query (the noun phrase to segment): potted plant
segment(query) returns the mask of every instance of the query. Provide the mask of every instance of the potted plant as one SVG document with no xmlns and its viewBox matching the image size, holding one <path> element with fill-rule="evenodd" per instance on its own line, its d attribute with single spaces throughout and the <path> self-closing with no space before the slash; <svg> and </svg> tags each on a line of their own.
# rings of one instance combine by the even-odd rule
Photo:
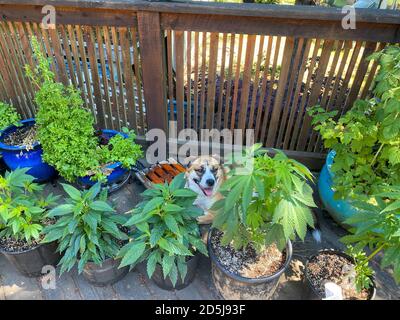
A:
<svg viewBox="0 0 400 320">
<path fill-rule="evenodd" d="M 375 298 L 376 290 L 375 284 L 373 280 L 372 273 L 366 272 L 360 273 L 360 254 L 350 251 L 346 253 L 338 250 L 324 249 L 309 258 L 305 264 L 304 279 L 306 286 L 305 295 L 303 298 L 310 300 L 319 300 L 326 299 L 326 293 L 325 284 L 329 282 L 338 286 L 340 290 L 340 296 L 335 297 L 335 299 L 352 300 L 372 300 Z M 364 284 L 359 283 L 362 276 Z"/>
<path fill-rule="evenodd" d="M 115 209 L 106 202 L 107 196 L 107 189 L 102 189 L 99 181 L 88 190 L 80 191 L 69 184 L 63 184 L 64 191 L 69 195 L 66 201 L 48 212 L 47 217 L 57 219 L 56 223 L 45 228 L 44 231 L 46 235 L 43 241 L 45 243 L 59 241 L 57 251 L 61 253 L 62 257 L 59 263 L 61 265 L 60 274 L 70 270 L 77 264 L 79 274 L 83 273 L 87 281 L 97 286 L 104 286 L 117 282 L 127 274 L 129 268 L 118 269 L 119 261 L 115 259 L 120 248 L 128 238 L 121 225 L 126 222 L 126 217 L 115 213 Z"/>
<path fill-rule="evenodd" d="M 357 100 L 349 111 L 337 120 L 333 119 L 337 115 L 337 111 L 326 111 L 318 105 L 310 109 L 309 113 L 313 118 L 312 122 L 324 141 L 324 146 L 332 151 L 328 154 L 326 163 L 321 172 L 318 184 L 319 193 L 322 201 L 328 211 L 337 222 L 348 228 L 344 221 L 358 211 L 351 203 L 353 199 L 366 201 L 373 195 L 380 192 L 383 186 L 400 184 L 400 122 L 398 118 L 400 110 L 400 80 L 397 75 L 400 71 L 400 46 L 387 46 L 383 51 L 374 54 L 368 58 L 379 61 L 380 68 L 376 78 L 376 85 L 374 91 L 375 97 L 369 100 Z"/>
<path fill-rule="evenodd" d="M 37 132 L 34 119 L 28 119 L 19 121 L 19 116 L 11 106 L 0 102 L 1 119 L 0 136 L 0 148 L 3 159 L 9 169 L 14 170 L 18 168 L 31 168 L 27 173 L 35 177 L 37 182 L 43 182 L 48 181 L 54 178 L 56 172 L 52 167 L 42 161 L 42 149 L 37 137 Z"/>
<path fill-rule="evenodd" d="M 20 116 L 19 115 L 16 111 L 14 107 L 8 104 L 1 102 L 0 103 L 0 135 L 3 130 L 12 125 L 16 125 L 20 120 Z M 6 168 L 5 164 L 2 157 L 1 150 L 0 151 L 0 172 L 1 174 L 5 172 Z"/>
<path fill-rule="evenodd" d="M 213 226 L 209 235 L 208 248 L 212 263 L 212 273 L 214 283 L 220 295 L 226 299 L 271 299 L 281 276 L 290 263 L 292 252 L 291 240 L 295 239 L 297 234 L 303 240 L 307 231 L 307 226 L 313 226 L 314 222 L 312 213 L 309 207 L 315 207 L 312 188 L 307 184 L 308 180 L 312 180 L 312 176 L 308 169 L 300 163 L 288 158 L 280 151 L 271 159 L 259 143 L 244 151 L 243 162 L 235 166 L 228 174 L 228 178 L 220 188 L 223 198 L 215 203 L 211 210 L 216 211 Z"/>
<path fill-rule="evenodd" d="M 372 200 L 368 202 L 362 201 L 355 201 L 353 205 L 361 210 L 346 221 L 349 224 L 355 224 L 358 226 L 351 230 L 353 234 L 345 236 L 340 240 L 349 246 L 348 252 L 355 261 L 355 281 L 357 290 L 374 290 L 373 276 L 374 272 L 369 265 L 370 261 L 379 254 L 383 255 L 381 262 L 381 268 L 385 268 L 391 266 L 393 270 L 392 274 L 397 284 L 400 283 L 400 186 L 390 186 L 384 187 L 384 191 L 374 196 Z M 367 246 L 370 250 L 368 255 L 365 250 Z"/>
<path fill-rule="evenodd" d="M 55 265 L 59 261 L 60 257 L 56 252 L 56 245 L 53 241 L 46 244 L 42 244 L 43 234 L 43 228 L 47 225 L 51 225 L 54 221 L 45 217 L 45 214 L 49 207 L 53 205 L 58 198 L 50 194 L 46 199 L 39 196 L 43 187 L 33 182 L 35 178 L 27 174 L 28 168 L 21 168 L 11 172 L 6 172 L 4 177 L 0 176 L 0 251 L 21 274 L 30 277 L 40 276 L 44 265 Z"/>
<path fill-rule="evenodd" d="M 160 288 L 168 290 L 183 289 L 193 281 L 196 271 L 199 252 L 207 255 L 206 245 L 201 240 L 199 227 L 195 218 L 203 214 L 202 210 L 192 205 L 197 196 L 195 192 L 184 188 L 185 184 L 184 174 L 182 173 L 174 178 L 170 184 L 154 184 L 153 189 L 149 189 L 142 193 L 144 200 L 132 210 L 132 217 L 127 221 L 126 226 L 135 228 L 131 241 L 122 248 L 118 255 L 122 259 L 120 267 L 130 266 L 132 268 L 140 262 L 147 261 L 147 274 Z"/>
<path fill-rule="evenodd" d="M 37 40 L 34 36 L 31 43 L 38 63 L 34 69 L 26 65 L 26 73 L 38 90 L 35 96 L 35 102 L 39 105 L 36 119 L 38 138 L 44 150 L 43 160 L 55 167 L 61 176 L 70 182 L 79 181 L 87 186 L 91 186 L 98 180 L 111 184 L 115 182 L 133 166 L 142 154 L 140 145 L 135 144 L 135 133 L 126 129 L 123 133 L 112 130 L 100 130 L 96 132 L 94 128 L 94 118 L 91 112 L 83 107 L 83 101 L 78 90 L 72 86 L 66 86 L 55 81 L 55 75 L 50 69 L 49 61 L 41 50 Z"/>
</svg>

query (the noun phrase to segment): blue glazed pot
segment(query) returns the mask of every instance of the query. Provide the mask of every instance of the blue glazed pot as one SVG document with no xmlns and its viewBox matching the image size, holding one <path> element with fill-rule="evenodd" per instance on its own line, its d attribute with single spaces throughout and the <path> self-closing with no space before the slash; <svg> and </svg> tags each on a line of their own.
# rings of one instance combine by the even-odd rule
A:
<svg viewBox="0 0 400 320">
<path fill-rule="evenodd" d="M 56 170 L 51 166 L 43 162 L 42 159 L 43 150 L 38 142 L 33 145 L 33 149 L 28 151 L 25 146 L 19 147 L 7 145 L 3 143 L 5 137 L 11 133 L 17 130 L 18 127 L 14 126 L 10 126 L 1 133 L 0 138 L 0 149 L 2 152 L 3 159 L 5 163 L 10 170 L 14 170 L 18 168 L 32 168 L 26 172 L 36 178 L 35 182 L 43 182 L 51 180 L 56 176 Z M 36 123 L 34 119 L 27 119 L 20 122 L 23 126 L 32 126 Z"/>
<path fill-rule="evenodd" d="M 323 167 L 319 177 L 318 184 L 318 189 L 321 200 L 325 208 L 336 222 L 346 229 L 357 226 L 358 225 L 349 225 L 343 222 L 352 216 L 356 213 L 361 211 L 350 204 L 350 201 L 344 199 L 338 200 L 334 199 L 334 195 L 333 182 L 334 175 L 331 169 L 334 159 L 336 152 L 332 150 L 328 154 L 325 165 Z"/>
<path fill-rule="evenodd" d="M 110 185 L 120 180 L 124 174 L 126 174 L 128 170 L 122 167 L 122 164 L 119 162 L 117 162 L 106 166 L 107 169 L 111 169 L 113 170 L 111 174 L 107 177 L 107 184 Z M 103 129 L 102 132 L 105 135 L 109 138 L 111 138 L 116 135 L 119 134 L 125 138 L 129 137 L 125 134 L 114 130 Z M 78 178 L 80 184 L 81 184 L 85 186 L 91 186 L 95 184 L 97 182 L 90 179 L 90 176 L 84 176 L 86 177 L 82 177 Z"/>
</svg>

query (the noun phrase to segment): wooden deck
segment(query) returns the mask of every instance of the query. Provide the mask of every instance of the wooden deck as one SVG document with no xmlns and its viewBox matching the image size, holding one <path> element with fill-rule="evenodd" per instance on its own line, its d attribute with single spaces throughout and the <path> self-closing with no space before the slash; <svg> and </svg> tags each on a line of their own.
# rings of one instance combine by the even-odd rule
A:
<svg viewBox="0 0 400 320">
<path fill-rule="evenodd" d="M 196 278 L 190 286 L 182 290 L 176 291 L 166 291 L 158 288 L 147 276 L 143 265 L 139 266 L 122 280 L 114 285 L 100 288 L 88 284 L 82 276 L 78 275 L 76 269 L 57 278 L 56 289 L 42 289 L 41 278 L 27 278 L 18 274 L 1 254 L 0 259 L 0 300 L 26 299 L 37 300 L 71 299 L 78 300 L 84 299 L 91 300 L 116 299 L 129 300 L 150 299 L 185 300 L 189 299 L 198 300 L 208 300 L 219 299 L 212 282 L 209 258 L 202 257 Z M 301 273 L 305 259 L 319 249 L 326 248 L 344 248 L 337 239 L 346 233 L 334 223 L 331 218 L 321 210 L 317 210 L 322 230 L 323 242 L 317 246 L 309 234 L 304 243 L 298 242 L 294 243 L 294 254 L 290 269 L 285 274 L 275 294 L 275 299 L 302 299 L 304 286 L 301 280 Z M 114 193 L 111 197 L 120 213 L 125 212 L 133 207 L 140 199 L 140 193 L 144 190 L 137 180 L 133 180 L 122 189 Z M 377 287 L 377 299 L 393 299 L 400 300 L 400 289 L 391 278 L 389 273 L 380 271 L 378 267 L 378 259 L 373 261 L 373 266 L 376 271 Z M 49 184 L 45 187 L 47 192 L 62 193 L 59 185 L 53 186 Z"/>
</svg>

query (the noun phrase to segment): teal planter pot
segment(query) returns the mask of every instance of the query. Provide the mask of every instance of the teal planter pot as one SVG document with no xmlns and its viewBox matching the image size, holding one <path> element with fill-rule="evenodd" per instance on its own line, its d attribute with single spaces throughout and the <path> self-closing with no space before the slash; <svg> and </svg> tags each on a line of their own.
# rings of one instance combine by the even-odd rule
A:
<svg viewBox="0 0 400 320">
<path fill-rule="evenodd" d="M 357 225 L 349 225 L 344 222 L 347 219 L 353 216 L 355 213 L 360 212 L 360 210 L 351 205 L 349 200 L 344 199 L 338 200 L 334 199 L 334 195 L 333 182 L 334 175 L 331 169 L 334 159 L 335 155 L 335 151 L 331 151 L 328 155 L 325 163 L 320 174 L 318 182 L 318 189 L 321 200 L 325 208 L 332 217 L 338 224 L 347 229 L 350 227 L 354 227 Z"/>
</svg>

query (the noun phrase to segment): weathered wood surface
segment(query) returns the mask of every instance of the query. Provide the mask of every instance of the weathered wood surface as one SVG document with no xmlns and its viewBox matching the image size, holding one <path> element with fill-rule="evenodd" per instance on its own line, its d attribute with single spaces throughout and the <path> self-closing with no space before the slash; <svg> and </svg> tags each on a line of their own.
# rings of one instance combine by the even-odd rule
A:
<svg viewBox="0 0 400 320">
<path fill-rule="evenodd" d="M 144 265 L 140 265 L 122 280 L 114 285 L 101 288 L 88 284 L 82 276 L 78 275 L 76 269 L 62 275 L 57 281 L 55 290 L 43 290 L 40 278 L 27 278 L 20 275 L 16 271 L 2 255 L 0 255 L 0 300 L 18 300 L 22 299 L 37 300 L 52 300 L 56 299 L 77 300 L 138 300 L 153 299 L 183 300 L 190 299 L 199 300 L 218 299 L 211 277 L 210 262 L 208 258 L 202 256 L 195 280 L 192 284 L 183 290 L 177 291 L 166 291 L 159 288 L 147 277 Z M 282 279 L 273 299 L 304 299 L 304 285 L 301 280 L 302 269 L 306 258 L 322 248 L 329 248 L 344 249 L 338 241 L 338 237 L 343 236 L 346 232 L 337 226 L 327 214 L 318 208 L 317 212 L 322 230 L 322 243 L 318 246 L 308 233 L 304 243 L 300 242 L 294 243 L 293 262 Z M 132 208 L 140 199 L 140 193 L 145 189 L 135 180 L 110 196 L 118 211 L 122 213 Z M 371 263 L 376 271 L 377 287 L 377 299 L 393 299 L 400 300 L 400 288 L 396 285 L 388 272 L 380 271 L 378 267 L 379 257 Z M 53 192 L 57 194 L 63 194 L 59 185 L 55 187 L 48 185 L 45 192 Z"/>
</svg>

